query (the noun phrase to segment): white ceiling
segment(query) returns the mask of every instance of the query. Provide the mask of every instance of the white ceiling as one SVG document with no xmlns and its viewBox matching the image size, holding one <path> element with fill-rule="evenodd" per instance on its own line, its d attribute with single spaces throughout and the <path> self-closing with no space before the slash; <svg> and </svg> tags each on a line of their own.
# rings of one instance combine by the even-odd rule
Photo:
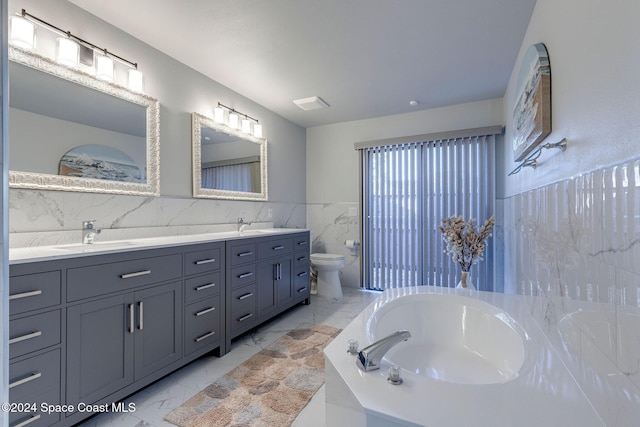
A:
<svg viewBox="0 0 640 427">
<path fill-rule="evenodd" d="M 306 127 L 398 114 L 418 110 L 502 97 L 504 93 L 536 0 L 134 0 L 69 0 L 73 3 L 163 52 L 297 124 Z M 320 95 L 331 107 L 322 110 L 302 111 L 292 100 Z M 409 105 L 411 99 L 419 102 L 415 108 Z"/>
</svg>

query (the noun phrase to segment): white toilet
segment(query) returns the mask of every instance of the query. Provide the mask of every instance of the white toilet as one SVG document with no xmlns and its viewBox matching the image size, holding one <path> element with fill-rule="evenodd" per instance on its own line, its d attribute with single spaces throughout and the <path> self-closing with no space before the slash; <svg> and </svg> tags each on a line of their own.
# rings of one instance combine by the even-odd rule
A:
<svg viewBox="0 0 640 427">
<path fill-rule="evenodd" d="M 342 255 L 318 253 L 313 253 L 310 257 L 311 265 L 312 269 L 317 273 L 317 293 L 319 295 L 331 298 L 342 298 L 343 296 L 339 274 L 339 270 L 345 266 L 345 259 Z"/>
</svg>

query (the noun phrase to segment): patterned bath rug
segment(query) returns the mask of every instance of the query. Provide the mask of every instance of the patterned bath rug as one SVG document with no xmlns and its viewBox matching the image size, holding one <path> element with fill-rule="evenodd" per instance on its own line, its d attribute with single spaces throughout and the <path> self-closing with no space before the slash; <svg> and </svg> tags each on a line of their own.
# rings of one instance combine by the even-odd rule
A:
<svg viewBox="0 0 640 427">
<path fill-rule="evenodd" d="M 291 331 L 204 389 L 167 415 L 164 419 L 181 427 L 221 427 L 225 426 L 260 427 L 271 427 L 290 426 L 300 412 L 319 388 L 324 384 L 324 359 L 322 349 L 342 331 L 324 324 L 308 329 L 297 329 Z"/>
</svg>

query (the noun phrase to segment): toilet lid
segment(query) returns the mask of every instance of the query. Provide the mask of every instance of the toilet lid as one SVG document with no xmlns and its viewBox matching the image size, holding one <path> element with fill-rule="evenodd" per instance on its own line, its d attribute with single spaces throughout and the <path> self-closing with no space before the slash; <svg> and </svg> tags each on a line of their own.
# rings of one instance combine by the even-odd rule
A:
<svg viewBox="0 0 640 427">
<path fill-rule="evenodd" d="M 344 256 L 336 254 L 315 253 L 311 254 L 311 259 L 314 259 L 328 261 L 337 261 L 344 260 Z"/>
</svg>

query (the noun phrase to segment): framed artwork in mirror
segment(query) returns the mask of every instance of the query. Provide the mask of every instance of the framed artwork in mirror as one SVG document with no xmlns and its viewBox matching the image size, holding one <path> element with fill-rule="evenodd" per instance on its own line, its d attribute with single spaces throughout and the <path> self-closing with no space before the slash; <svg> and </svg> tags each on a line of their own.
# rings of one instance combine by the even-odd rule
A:
<svg viewBox="0 0 640 427">
<path fill-rule="evenodd" d="M 529 47 L 523 58 L 517 79 L 513 112 L 513 122 L 512 145 L 514 156 L 514 161 L 520 161 L 526 158 L 551 132 L 551 72 L 549 58 L 546 47 L 542 42 Z"/>
</svg>

